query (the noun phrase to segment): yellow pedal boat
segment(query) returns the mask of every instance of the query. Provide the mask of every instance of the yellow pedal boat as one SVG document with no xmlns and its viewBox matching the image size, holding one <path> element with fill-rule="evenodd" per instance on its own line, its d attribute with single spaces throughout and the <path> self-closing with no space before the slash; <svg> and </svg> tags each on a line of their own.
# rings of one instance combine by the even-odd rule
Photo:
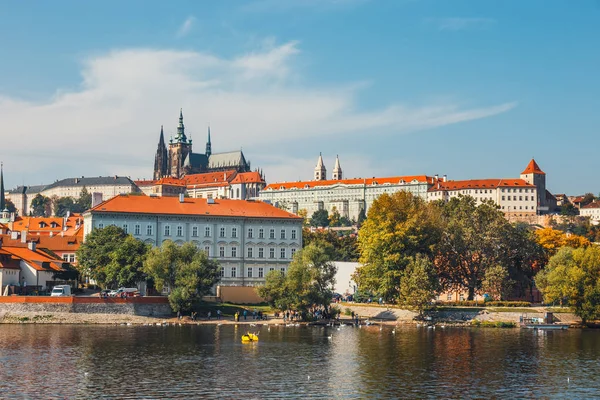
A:
<svg viewBox="0 0 600 400">
<path fill-rule="evenodd" d="M 248 333 L 243 335 L 242 336 L 242 343 L 256 342 L 259 340 L 258 335 L 252 333 Z"/>
</svg>

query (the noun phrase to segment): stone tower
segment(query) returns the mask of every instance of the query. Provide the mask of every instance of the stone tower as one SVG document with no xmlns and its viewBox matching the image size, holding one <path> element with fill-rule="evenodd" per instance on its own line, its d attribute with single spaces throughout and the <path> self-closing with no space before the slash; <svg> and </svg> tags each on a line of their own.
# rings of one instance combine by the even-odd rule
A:
<svg viewBox="0 0 600 400">
<path fill-rule="evenodd" d="M 160 136 L 157 151 L 155 157 L 154 170 L 153 179 L 156 180 L 168 175 L 168 152 L 165 144 L 164 137 L 163 127 L 161 125 L 161 129 Z"/>
<path fill-rule="evenodd" d="M 336 159 L 332 174 L 332 179 L 335 180 L 341 180 L 343 179 L 343 175 L 339 160 L 339 156 L 336 155 Z"/>
<path fill-rule="evenodd" d="M 192 151 L 192 144 L 190 139 L 189 142 L 185 133 L 185 128 L 183 120 L 182 109 L 180 111 L 179 121 L 175 138 L 170 140 L 169 149 L 169 168 L 168 175 L 179 178 L 183 175 L 184 169 L 183 169 L 186 158 Z"/>
<path fill-rule="evenodd" d="M 546 199 L 546 174 L 540 168 L 533 158 L 527 166 L 523 172 L 521 173 L 520 178 L 524 180 L 528 183 L 536 186 L 537 192 L 537 200 L 538 210 L 542 212 L 548 211 L 548 205 Z"/>
<path fill-rule="evenodd" d="M 326 169 L 323 160 L 321 152 L 320 154 L 317 163 L 317 164 L 314 170 L 314 180 L 318 181 L 321 180 L 326 180 Z"/>
</svg>

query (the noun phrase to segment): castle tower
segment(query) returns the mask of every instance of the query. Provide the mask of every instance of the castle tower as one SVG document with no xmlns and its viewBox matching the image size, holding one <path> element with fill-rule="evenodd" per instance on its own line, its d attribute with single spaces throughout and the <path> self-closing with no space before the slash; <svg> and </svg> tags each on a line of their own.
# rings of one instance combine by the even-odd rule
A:
<svg viewBox="0 0 600 400">
<path fill-rule="evenodd" d="M 157 151 L 155 157 L 154 170 L 153 179 L 156 180 L 168 175 L 168 152 L 165 144 L 163 127 L 161 124 L 161 129 L 159 141 Z"/>
<path fill-rule="evenodd" d="M 206 145 L 205 154 L 208 159 L 212 153 L 211 141 L 210 130 L 210 125 L 208 128 L 208 137 Z"/>
<path fill-rule="evenodd" d="M 314 170 L 314 180 L 318 181 L 321 180 L 326 180 L 326 169 L 323 160 L 321 152 L 320 154 L 317 163 L 317 164 Z"/>
<path fill-rule="evenodd" d="M 537 192 L 537 202 L 538 210 L 543 212 L 548 211 L 548 205 L 546 201 L 546 175 L 540 168 L 533 158 L 531 160 L 523 172 L 521 173 L 520 178 L 524 180 L 528 183 L 536 186 Z"/>
<path fill-rule="evenodd" d="M 336 159 L 334 168 L 332 174 L 332 179 L 335 180 L 342 180 L 343 178 L 342 170 L 340 164 L 339 160 L 339 156 L 336 155 Z"/>
<path fill-rule="evenodd" d="M 169 156 L 168 175 L 179 178 L 183 176 L 184 172 L 184 163 L 189 154 L 192 152 L 192 146 L 191 141 L 188 141 L 185 131 L 183 119 L 182 109 L 180 109 L 179 124 L 178 122 L 177 133 L 174 140 L 170 141 L 169 148 Z"/>
</svg>

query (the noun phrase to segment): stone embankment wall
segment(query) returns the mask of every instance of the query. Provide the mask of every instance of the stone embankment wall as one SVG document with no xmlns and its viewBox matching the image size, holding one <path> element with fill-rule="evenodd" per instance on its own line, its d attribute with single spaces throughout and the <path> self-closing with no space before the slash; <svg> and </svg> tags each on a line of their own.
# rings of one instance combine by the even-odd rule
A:
<svg viewBox="0 0 600 400">
<path fill-rule="evenodd" d="M 150 297 L 119 299 L 104 299 L 96 297 L 48 297 L 26 296 L 9 296 L 5 297 L 0 297 L 0 314 L 9 313 L 15 314 L 22 313 L 71 313 L 94 314 L 117 314 L 147 316 L 169 316 L 173 313 L 167 299 L 163 297 Z"/>
</svg>

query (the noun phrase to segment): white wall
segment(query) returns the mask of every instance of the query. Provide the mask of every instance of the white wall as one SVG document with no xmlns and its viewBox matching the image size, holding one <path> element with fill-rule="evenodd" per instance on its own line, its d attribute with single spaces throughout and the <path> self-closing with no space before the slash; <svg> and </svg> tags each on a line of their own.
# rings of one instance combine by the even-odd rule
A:
<svg viewBox="0 0 600 400">
<path fill-rule="evenodd" d="M 358 262 L 344 262 L 336 261 L 334 263 L 338 269 L 335 277 L 336 281 L 334 288 L 334 292 L 344 295 L 347 294 L 354 294 L 357 288 L 357 284 L 353 281 L 352 276 L 360 265 Z"/>
</svg>

